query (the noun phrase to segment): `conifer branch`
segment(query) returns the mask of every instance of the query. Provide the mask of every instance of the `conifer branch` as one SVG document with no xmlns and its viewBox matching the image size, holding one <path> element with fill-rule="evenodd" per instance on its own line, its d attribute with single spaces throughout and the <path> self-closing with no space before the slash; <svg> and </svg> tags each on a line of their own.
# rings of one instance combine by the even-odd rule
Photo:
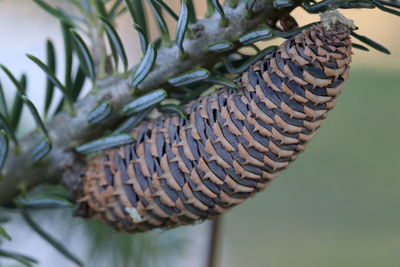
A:
<svg viewBox="0 0 400 267">
<path fill-rule="evenodd" d="M 122 108 L 125 104 L 133 99 L 129 78 L 113 77 L 108 77 L 103 80 L 96 82 L 96 92 L 90 94 L 74 104 L 75 116 L 71 116 L 70 112 L 61 112 L 45 125 L 52 140 L 53 149 L 48 156 L 38 163 L 33 164 L 30 153 L 26 153 L 32 150 L 42 137 L 40 133 L 33 132 L 20 141 L 19 151 L 15 152 L 11 146 L 8 158 L 0 178 L 0 206 L 8 206 L 13 205 L 13 199 L 19 192 L 21 188 L 31 188 L 42 183 L 59 183 L 64 175 L 64 181 L 72 191 L 80 178 L 76 175 L 82 166 L 80 156 L 73 150 L 76 146 L 102 136 L 106 131 L 114 128 L 122 121 L 121 112 Z M 167 83 L 167 79 L 190 70 L 195 66 L 212 67 L 225 54 L 208 54 L 206 47 L 211 44 L 222 40 L 233 41 L 242 34 L 268 21 L 276 21 L 282 14 L 286 14 L 301 2 L 297 0 L 291 7 L 280 9 L 275 8 L 272 0 L 260 0 L 253 6 L 251 18 L 246 18 L 246 1 L 242 1 L 237 7 L 231 8 L 228 4 L 224 5 L 224 13 L 229 22 L 225 28 L 220 25 L 220 16 L 216 11 L 211 17 L 200 20 L 191 26 L 191 30 L 195 33 L 192 39 L 187 39 L 182 43 L 187 55 L 185 60 L 179 59 L 179 47 L 175 45 L 171 47 L 161 47 L 158 51 L 157 60 L 153 69 L 138 87 L 139 93 L 144 93 L 161 87 L 167 90 L 172 87 Z M 96 125 L 90 125 L 87 121 L 87 116 L 101 101 L 107 101 L 113 105 L 113 111 L 105 121 Z"/>
</svg>

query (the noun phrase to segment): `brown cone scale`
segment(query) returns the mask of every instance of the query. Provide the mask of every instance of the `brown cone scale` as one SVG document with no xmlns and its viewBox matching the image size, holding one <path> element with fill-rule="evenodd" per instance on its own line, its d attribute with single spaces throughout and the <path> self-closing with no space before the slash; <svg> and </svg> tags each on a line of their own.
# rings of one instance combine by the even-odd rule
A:
<svg viewBox="0 0 400 267">
<path fill-rule="evenodd" d="M 188 120 L 177 115 L 165 116 L 156 120 L 144 122 L 132 132 L 136 140 L 133 144 L 109 150 L 89 161 L 83 180 L 83 196 L 78 200 L 91 217 L 99 218 L 119 230 L 134 232 L 144 231 L 159 227 L 173 227 L 211 218 L 225 212 L 262 190 L 302 152 L 332 108 L 348 74 L 351 55 L 350 29 L 338 22 L 326 30 L 320 23 L 281 44 L 277 50 L 255 64 L 242 75 L 238 83 L 240 90 L 224 88 L 190 103 L 184 107 Z"/>
</svg>

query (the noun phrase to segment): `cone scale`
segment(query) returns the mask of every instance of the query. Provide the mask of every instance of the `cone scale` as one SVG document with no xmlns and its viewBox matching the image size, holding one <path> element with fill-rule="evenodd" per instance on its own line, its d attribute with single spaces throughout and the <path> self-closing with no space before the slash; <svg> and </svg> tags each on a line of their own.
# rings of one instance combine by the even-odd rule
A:
<svg viewBox="0 0 400 267">
<path fill-rule="evenodd" d="M 207 96 L 202 97 L 184 106 L 188 119 L 186 120 L 178 115 L 164 116 L 158 119 L 143 123 L 132 132 L 136 141 L 132 144 L 108 150 L 88 161 L 83 180 L 82 196 L 78 201 L 86 217 L 99 218 L 119 231 L 140 232 L 159 227 L 172 227 L 188 224 L 218 216 L 267 187 L 304 149 L 326 117 L 329 110 L 333 108 L 336 100 L 348 75 L 351 53 L 350 28 L 339 22 L 327 24 L 322 23 L 305 30 L 281 44 L 277 50 L 255 64 L 242 74 L 238 84 L 240 89 L 223 88 Z"/>
</svg>

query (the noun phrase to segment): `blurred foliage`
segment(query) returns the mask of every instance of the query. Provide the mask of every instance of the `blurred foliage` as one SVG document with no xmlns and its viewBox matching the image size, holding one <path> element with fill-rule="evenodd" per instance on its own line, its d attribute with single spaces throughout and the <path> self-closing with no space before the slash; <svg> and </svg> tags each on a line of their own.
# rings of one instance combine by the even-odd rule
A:
<svg viewBox="0 0 400 267">
<path fill-rule="evenodd" d="M 129 267 L 133 265 L 143 267 L 156 267 L 161 265 L 168 265 L 173 266 L 173 262 L 178 257 L 182 256 L 185 251 L 185 247 L 189 245 L 185 232 L 181 229 L 167 230 L 157 230 L 133 235 L 128 233 L 117 233 L 107 226 L 97 221 L 92 221 L 85 224 L 86 232 L 88 237 L 87 242 L 91 245 L 88 257 L 93 260 L 89 263 L 94 266 L 101 264 L 101 266 L 112 266 Z"/>
</svg>

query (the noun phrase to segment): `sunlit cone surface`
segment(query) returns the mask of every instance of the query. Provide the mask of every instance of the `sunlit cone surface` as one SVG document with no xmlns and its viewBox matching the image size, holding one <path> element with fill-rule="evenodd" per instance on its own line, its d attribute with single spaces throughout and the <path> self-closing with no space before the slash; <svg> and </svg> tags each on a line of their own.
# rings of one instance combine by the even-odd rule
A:
<svg viewBox="0 0 400 267">
<path fill-rule="evenodd" d="M 337 22 L 328 29 L 319 24 L 286 41 L 274 52 L 255 64 L 242 75 L 238 83 L 240 90 L 224 88 L 190 103 L 184 107 L 187 114 L 187 121 L 178 115 L 166 116 L 142 124 L 132 132 L 136 140 L 133 144 L 109 150 L 89 161 L 83 180 L 83 193 L 79 201 L 87 216 L 99 218 L 118 229 L 131 232 L 144 231 L 157 227 L 170 227 L 187 224 L 217 216 L 262 190 L 295 159 L 313 137 L 330 110 L 334 107 L 336 98 L 341 91 L 344 81 L 348 75 L 351 53 L 350 29 Z"/>
</svg>

